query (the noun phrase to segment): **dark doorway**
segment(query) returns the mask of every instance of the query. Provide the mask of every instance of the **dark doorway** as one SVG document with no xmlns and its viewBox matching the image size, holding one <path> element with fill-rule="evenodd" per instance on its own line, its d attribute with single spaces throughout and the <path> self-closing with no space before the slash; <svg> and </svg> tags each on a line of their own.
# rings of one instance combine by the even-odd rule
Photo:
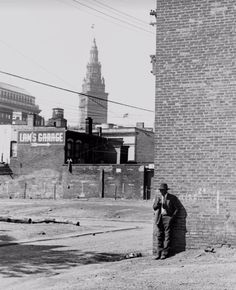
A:
<svg viewBox="0 0 236 290">
<path fill-rule="evenodd" d="M 154 169 L 145 168 L 144 171 L 144 186 L 143 199 L 145 200 L 149 200 L 151 197 L 152 179 L 154 175 Z"/>
</svg>

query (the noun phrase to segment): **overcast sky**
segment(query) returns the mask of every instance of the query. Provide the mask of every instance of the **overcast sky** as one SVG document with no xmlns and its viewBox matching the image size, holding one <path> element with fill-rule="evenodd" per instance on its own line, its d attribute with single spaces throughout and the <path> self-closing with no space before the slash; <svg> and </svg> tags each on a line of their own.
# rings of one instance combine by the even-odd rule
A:
<svg viewBox="0 0 236 290">
<path fill-rule="evenodd" d="M 155 27 L 148 24 L 155 19 L 149 15 L 150 10 L 155 8 L 155 0 L 28 0 L 0 0 L 0 70 L 81 92 L 83 79 L 86 73 L 86 68 L 93 39 L 95 36 L 99 52 L 99 60 L 102 66 L 102 74 L 105 78 L 106 90 L 109 94 L 109 100 L 120 102 L 148 109 L 154 110 L 155 82 L 154 77 L 151 73 L 150 55 L 155 53 Z M 12 77 L 0 74 L 0 82 L 6 82 L 25 89 L 36 97 L 36 102 L 42 110 L 41 115 L 48 119 L 52 114 L 52 107 L 61 107 L 65 109 L 65 117 L 70 125 L 76 125 L 78 121 L 78 95 L 72 94 L 45 87 Z M 151 127 L 154 121 L 154 113 L 146 112 L 116 105 L 109 104 L 108 115 L 108 122 L 119 124 L 133 125 L 138 121 L 142 122 Z M 128 117 L 122 117 L 128 112 Z M 111 10 L 109 6 L 117 10 Z"/>
</svg>

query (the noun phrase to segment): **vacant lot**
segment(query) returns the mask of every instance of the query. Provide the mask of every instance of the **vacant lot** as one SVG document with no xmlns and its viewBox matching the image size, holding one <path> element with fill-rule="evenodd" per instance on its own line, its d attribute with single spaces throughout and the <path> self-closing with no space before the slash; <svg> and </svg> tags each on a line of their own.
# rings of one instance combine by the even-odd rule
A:
<svg viewBox="0 0 236 290">
<path fill-rule="evenodd" d="M 108 199 L 76 200 L 6 200 L 0 199 L 0 216 L 26 221 L 30 218 L 32 223 L 18 223 L 0 222 L 0 289 L 30 289 L 152 289 L 215 289 L 236 289 L 236 250 L 225 246 L 216 248 L 212 252 L 206 252 L 202 249 L 183 252 L 163 261 L 156 261 L 152 259 L 152 222 L 153 214 L 151 201 L 116 200 Z M 129 253 L 141 253 L 142 257 L 126 259 Z M 79 222 L 80 226 L 75 224 Z"/>
</svg>

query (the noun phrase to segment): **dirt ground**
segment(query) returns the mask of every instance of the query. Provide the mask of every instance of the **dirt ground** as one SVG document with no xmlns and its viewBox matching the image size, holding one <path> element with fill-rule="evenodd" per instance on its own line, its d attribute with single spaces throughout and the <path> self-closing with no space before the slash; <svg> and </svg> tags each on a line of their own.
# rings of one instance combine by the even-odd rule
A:
<svg viewBox="0 0 236 290">
<path fill-rule="evenodd" d="M 236 289 L 236 250 L 227 246 L 215 247 L 213 252 L 206 252 L 202 249 L 188 250 L 162 261 L 153 260 L 152 253 L 152 222 L 153 214 L 151 201 L 116 200 L 108 199 L 73 200 L 13 200 L 0 199 L 0 217 L 8 217 L 34 221 L 55 219 L 59 223 L 18 223 L 0 222 L 0 289 L 20 290 L 49 289 L 120 289 L 175 289 L 193 290 L 197 289 L 216 290 L 226 290 Z M 75 226 L 78 221 L 81 226 Z"/>
</svg>

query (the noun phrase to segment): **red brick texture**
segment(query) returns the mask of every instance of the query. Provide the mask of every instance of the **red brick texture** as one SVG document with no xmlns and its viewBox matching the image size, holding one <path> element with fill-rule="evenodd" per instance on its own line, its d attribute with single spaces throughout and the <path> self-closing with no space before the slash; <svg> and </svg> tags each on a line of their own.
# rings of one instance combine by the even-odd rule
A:
<svg viewBox="0 0 236 290">
<path fill-rule="evenodd" d="M 227 243 L 236 245 L 236 8 L 235 1 L 230 0 L 216 1 L 203 0 L 199 1 L 191 0 L 157 0 L 156 67 L 156 99 L 155 106 L 156 110 L 155 125 L 155 188 L 161 182 L 167 182 L 171 189 L 171 192 L 179 198 L 187 212 L 186 225 L 187 231 L 185 237 L 182 237 L 182 246 L 186 242 L 187 247 L 202 247 L 210 244 Z M 178 225 L 182 236 L 184 229 L 184 218 L 180 218 L 182 225 Z M 154 236 L 154 252 L 156 247 L 155 234 Z"/>
</svg>

